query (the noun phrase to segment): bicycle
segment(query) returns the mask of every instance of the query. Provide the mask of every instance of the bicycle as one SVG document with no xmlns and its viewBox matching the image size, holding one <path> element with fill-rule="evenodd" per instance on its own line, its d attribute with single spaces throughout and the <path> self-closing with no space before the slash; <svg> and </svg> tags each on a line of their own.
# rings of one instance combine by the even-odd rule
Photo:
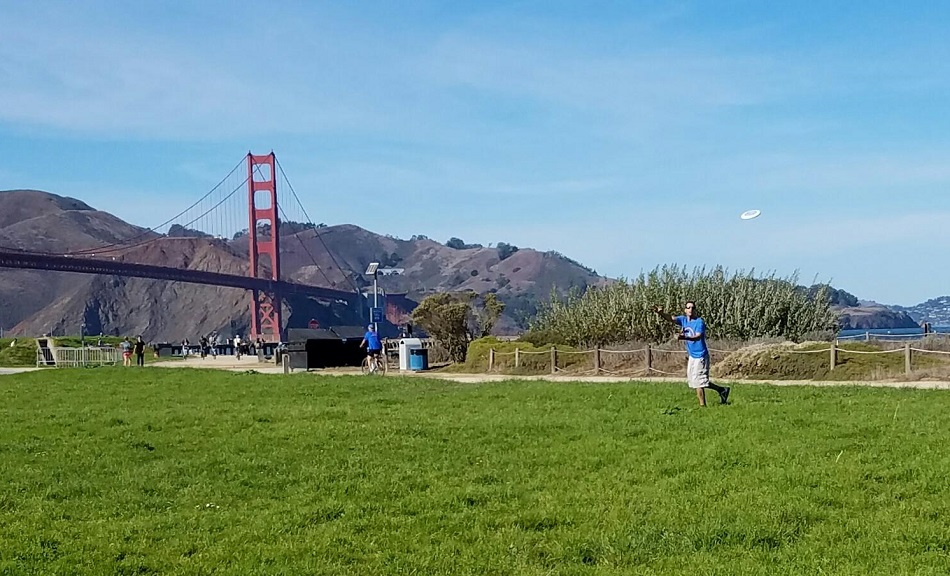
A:
<svg viewBox="0 0 950 576">
<path fill-rule="evenodd" d="M 377 356 L 365 356 L 361 364 L 361 372 L 364 374 L 374 374 L 382 370 L 381 359 Z"/>
</svg>

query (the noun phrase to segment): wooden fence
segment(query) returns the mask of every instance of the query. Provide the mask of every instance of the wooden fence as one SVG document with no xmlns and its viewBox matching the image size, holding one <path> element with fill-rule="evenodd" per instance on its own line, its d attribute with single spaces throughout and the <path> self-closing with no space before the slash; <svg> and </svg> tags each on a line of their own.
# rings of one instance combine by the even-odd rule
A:
<svg viewBox="0 0 950 576">
<path fill-rule="evenodd" d="M 647 346 L 639 349 L 627 350 L 594 349 L 579 351 L 558 350 L 556 346 L 544 351 L 516 349 L 512 352 L 501 352 L 493 348 L 489 350 L 488 372 L 500 371 L 513 367 L 514 371 L 549 371 L 551 375 L 565 370 L 576 375 L 586 374 L 597 375 L 627 375 L 632 376 L 656 374 L 674 376 L 685 376 L 686 351 Z M 904 342 L 902 346 L 878 351 L 853 350 L 841 347 L 837 341 L 831 341 L 827 347 L 814 350 L 782 350 L 794 354 L 827 354 L 830 371 L 839 365 L 842 355 L 864 355 L 903 354 L 905 375 L 913 372 L 913 359 L 916 354 L 926 354 L 950 356 L 950 351 L 930 350 L 913 346 L 911 342 Z M 634 359 L 622 365 L 611 361 L 619 355 Z M 728 354 L 732 351 L 709 349 L 712 356 Z"/>
</svg>

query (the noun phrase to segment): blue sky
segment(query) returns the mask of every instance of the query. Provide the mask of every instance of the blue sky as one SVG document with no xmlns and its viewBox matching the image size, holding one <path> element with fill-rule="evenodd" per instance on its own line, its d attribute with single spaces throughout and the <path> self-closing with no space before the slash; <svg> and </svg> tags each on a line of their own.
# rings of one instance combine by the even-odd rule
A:
<svg viewBox="0 0 950 576">
<path fill-rule="evenodd" d="M 217 183 L 249 151 L 275 151 L 311 217 L 317 222 L 354 224 L 404 238 L 420 233 L 443 242 L 452 236 L 485 244 L 501 241 L 564 253 L 610 276 L 634 276 L 659 264 L 716 265 L 800 275 L 801 282 L 829 281 L 867 300 L 909 305 L 950 292 L 946 250 L 950 239 L 950 63 L 950 4 L 926 2 L 539 2 L 57 2 L 0 0 L 3 27 L 0 56 L 0 189 L 35 188 L 76 197 L 139 225 L 152 226 L 175 214 Z M 760 219 L 744 223 L 737 216 L 751 207 L 763 210 Z"/>
</svg>

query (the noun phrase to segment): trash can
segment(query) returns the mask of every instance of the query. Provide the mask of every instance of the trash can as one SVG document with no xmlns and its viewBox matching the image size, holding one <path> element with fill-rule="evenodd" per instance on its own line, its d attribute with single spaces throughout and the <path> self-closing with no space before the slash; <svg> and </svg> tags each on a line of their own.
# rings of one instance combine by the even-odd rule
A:
<svg viewBox="0 0 950 576">
<path fill-rule="evenodd" d="M 421 339 L 415 338 L 404 338 L 399 340 L 398 345 L 399 367 L 400 370 L 411 370 L 413 369 L 410 363 L 413 351 L 422 349 L 422 343 Z"/>
<path fill-rule="evenodd" d="M 308 356 L 306 342 L 293 342 L 288 344 L 284 353 L 290 356 L 289 365 L 291 369 L 302 370 L 306 370 L 310 368 L 308 360 Z"/>
<path fill-rule="evenodd" d="M 428 350 L 423 348 L 409 350 L 409 369 L 415 371 L 425 370 L 428 369 Z"/>
</svg>

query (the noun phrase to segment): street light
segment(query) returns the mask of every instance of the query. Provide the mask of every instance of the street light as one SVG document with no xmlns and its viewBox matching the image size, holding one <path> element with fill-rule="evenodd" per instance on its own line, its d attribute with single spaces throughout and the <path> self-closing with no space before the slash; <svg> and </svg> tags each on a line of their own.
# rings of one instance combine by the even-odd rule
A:
<svg viewBox="0 0 950 576">
<path fill-rule="evenodd" d="M 85 322 L 81 322 L 81 347 L 85 347 L 84 340 L 86 326 Z"/>
<path fill-rule="evenodd" d="M 374 279 L 373 283 L 374 299 L 373 311 L 371 311 L 370 320 L 374 327 L 374 331 L 378 333 L 378 326 L 373 315 L 376 308 L 378 308 L 378 271 L 380 264 L 379 262 L 371 262 L 367 268 L 365 274 L 372 274 Z"/>
</svg>

